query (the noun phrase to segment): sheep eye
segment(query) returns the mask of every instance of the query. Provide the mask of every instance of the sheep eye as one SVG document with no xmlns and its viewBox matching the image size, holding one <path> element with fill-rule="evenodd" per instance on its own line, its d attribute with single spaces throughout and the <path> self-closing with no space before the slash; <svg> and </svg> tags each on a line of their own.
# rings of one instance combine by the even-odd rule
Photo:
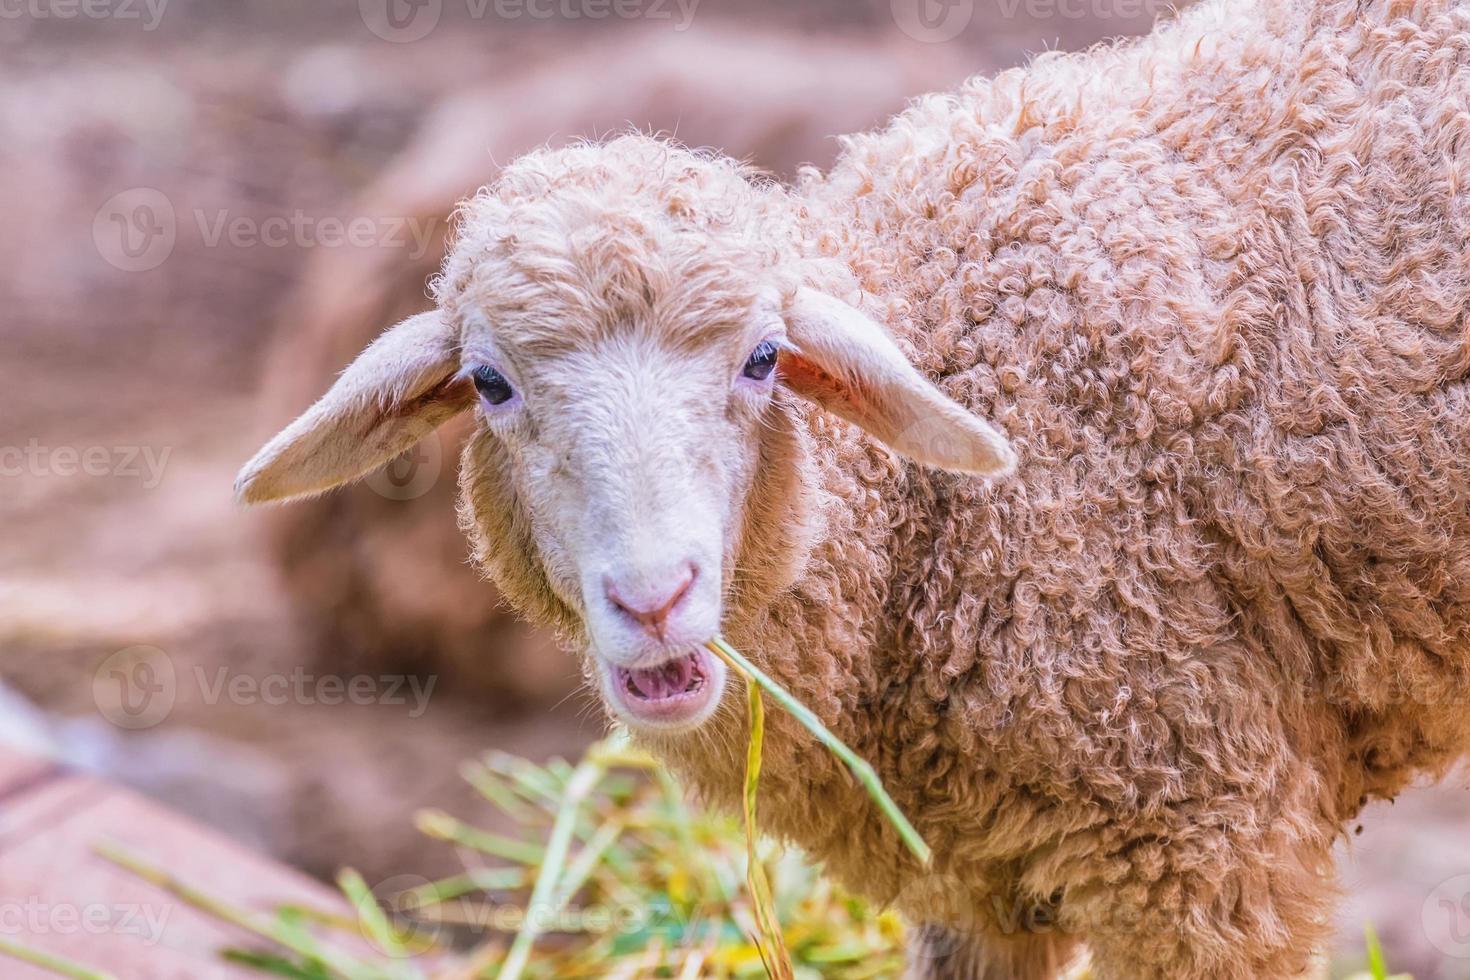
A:
<svg viewBox="0 0 1470 980">
<path fill-rule="evenodd" d="M 742 373 L 744 377 L 756 380 L 764 380 L 770 376 L 777 362 L 778 349 L 775 343 L 769 340 L 765 340 L 758 344 L 745 363 Z"/>
<path fill-rule="evenodd" d="M 502 374 L 490 366 L 480 366 L 474 370 L 472 376 L 474 385 L 483 399 L 490 405 L 499 405 L 509 400 L 513 394 L 512 386 Z"/>
</svg>

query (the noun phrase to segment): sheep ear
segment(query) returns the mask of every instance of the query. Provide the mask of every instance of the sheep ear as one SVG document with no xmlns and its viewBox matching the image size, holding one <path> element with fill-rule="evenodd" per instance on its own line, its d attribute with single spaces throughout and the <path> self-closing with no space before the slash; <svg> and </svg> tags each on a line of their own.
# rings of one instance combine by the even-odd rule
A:
<svg viewBox="0 0 1470 980">
<path fill-rule="evenodd" d="M 941 392 L 917 371 L 878 323 L 846 303 L 804 286 L 786 310 L 785 319 L 793 347 L 780 351 L 778 364 L 781 380 L 792 390 L 863 429 L 900 454 L 924 464 L 947 470 L 997 476 L 1013 470 L 1016 459 L 1005 438 L 987 423 Z"/>
<path fill-rule="evenodd" d="M 236 498 L 243 503 L 252 504 L 316 495 L 362 476 L 401 452 L 473 403 L 473 384 L 459 375 L 455 333 L 437 310 L 407 318 L 383 334 L 360 355 L 318 402 L 276 436 L 240 471 L 235 484 Z"/>
</svg>

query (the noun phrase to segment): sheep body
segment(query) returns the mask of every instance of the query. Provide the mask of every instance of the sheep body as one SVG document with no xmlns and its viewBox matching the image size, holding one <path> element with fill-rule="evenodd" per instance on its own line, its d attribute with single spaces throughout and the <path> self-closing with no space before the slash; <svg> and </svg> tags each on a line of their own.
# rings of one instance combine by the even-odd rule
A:
<svg viewBox="0 0 1470 980">
<path fill-rule="evenodd" d="M 1332 845 L 1363 802 L 1444 770 L 1470 746 L 1470 259 L 1470 5 L 1432 0 L 1208 0 L 1142 41 L 1062 56 L 919 101 L 883 130 L 849 139 L 837 164 L 786 189 L 728 160 L 637 135 L 522 156 L 467 205 L 435 291 L 439 309 L 407 320 L 369 348 L 320 401 L 247 463 L 236 486 L 246 502 L 308 495 L 357 477 L 475 399 L 481 371 L 504 369 L 519 398 L 483 397 L 461 471 L 461 512 L 479 563 L 520 609 L 581 645 L 605 700 L 626 713 L 633 670 L 660 669 L 716 625 L 874 765 L 936 853 L 934 868 L 920 869 L 842 767 L 788 716 L 770 715 L 760 810 L 771 830 L 802 845 L 850 887 L 899 907 L 915 922 L 914 977 L 1050 977 L 1084 938 L 1101 978 L 1278 978 L 1300 974 L 1329 927 Z M 742 791 L 744 713 L 710 676 L 679 693 L 705 723 L 638 734 L 712 800 L 735 807 Z M 691 555 L 654 650 L 609 577 Z M 781 339 L 781 386 L 745 373 L 761 337 Z"/>
<path fill-rule="evenodd" d="M 1368 796 L 1392 796 L 1417 775 L 1442 773 L 1470 743 L 1470 396 L 1470 256 L 1470 12 L 1463 4 L 1399 3 L 1206 3 L 1137 43 L 1039 59 L 1029 67 L 922 100 L 882 131 L 851 138 L 830 174 L 809 174 L 795 193 L 809 254 L 840 260 L 923 372 L 1006 431 L 1022 460 L 1016 477 L 992 485 L 906 466 L 847 425 L 815 412 L 804 420 L 819 474 L 806 505 L 823 530 L 792 587 L 732 617 L 730 635 L 873 762 L 940 856 L 934 873 L 921 874 L 842 771 L 788 719 L 774 718 L 761 792 L 772 829 L 806 847 L 844 882 L 951 932 L 954 941 L 922 944 L 915 975 L 1044 976 L 1085 936 L 1101 977 L 1274 977 L 1295 975 L 1329 928 L 1332 842 Z M 734 806 L 740 787 L 739 719 L 724 715 L 710 737 L 651 742 L 710 797 Z"/>
</svg>

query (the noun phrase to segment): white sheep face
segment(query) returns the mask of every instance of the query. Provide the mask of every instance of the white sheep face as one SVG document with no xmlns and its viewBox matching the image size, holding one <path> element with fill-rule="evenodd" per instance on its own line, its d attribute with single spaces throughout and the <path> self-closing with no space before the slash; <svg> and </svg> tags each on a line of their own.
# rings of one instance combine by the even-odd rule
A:
<svg viewBox="0 0 1470 980">
<path fill-rule="evenodd" d="M 697 337 L 670 338 L 650 325 L 633 322 L 584 336 L 564 349 L 541 351 L 515 342 L 516 330 L 496 331 L 478 316 L 464 326 L 463 373 L 474 382 L 486 433 L 509 458 L 515 499 L 528 517 L 535 550 L 547 585 L 583 622 L 602 695 L 615 714 L 629 725 L 664 729 L 697 726 L 714 710 L 723 687 L 724 667 L 702 647 L 720 628 L 727 573 L 734 561 L 746 497 L 754 480 L 761 421 L 773 408 L 776 350 L 787 342 L 784 324 L 774 310 L 701 329 Z"/>
<path fill-rule="evenodd" d="M 732 613 L 737 580 L 747 603 L 752 539 L 802 540 L 783 520 L 772 495 L 799 491 L 805 465 L 796 408 L 801 397 L 859 427 L 895 451 L 922 464 L 991 476 L 1011 469 L 1013 454 L 1000 434 L 918 374 L 883 328 L 851 304 L 800 282 L 796 267 L 777 269 L 740 214 L 754 193 L 734 166 L 649 150 L 670 177 L 604 165 L 599 148 L 581 147 L 565 159 L 553 154 L 478 203 L 438 290 L 443 308 L 405 320 L 368 348 L 320 401 L 267 445 L 240 473 L 236 493 L 249 503 L 315 494 L 369 472 L 460 411 L 476 410 L 483 425 L 465 453 L 464 506 L 481 562 L 513 603 L 584 638 L 594 675 L 610 710 L 631 727 L 668 732 L 696 728 L 716 709 L 724 689 L 724 668 L 702 648 Z M 713 187 L 728 195 L 728 206 L 708 207 Z"/>
</svg>

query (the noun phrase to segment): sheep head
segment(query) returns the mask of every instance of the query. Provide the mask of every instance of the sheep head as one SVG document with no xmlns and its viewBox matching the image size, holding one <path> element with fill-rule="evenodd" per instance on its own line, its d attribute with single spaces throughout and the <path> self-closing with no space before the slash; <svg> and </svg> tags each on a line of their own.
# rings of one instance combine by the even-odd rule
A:
<svg viewBox="0 0 1470 980">
<path fill-rule="evenodd" d="M 560 627 L 587 648 L 589 672 L 612 712 L 636 729 L 678 731 L 701 725 L 721 701 L 725 669 L 701 647 L 733 615 L 789 584 L 808 547 L 802 508 L 813 449 L 805 416 L 813 404 L 858 426 L 894 450 L 926 465 L 987 475 L 1007 471 L 1014 459 L 1002 436 L 922 378 L 877 323 L 815 282 L 818 265 L 802 258 L 797 201 L 781 187 L 758 180 L 739 165 L 639 135 L 532 154 L 510 165 L 494 185 L 463 206 L 458 238 L 436 285 L 437 309 L 399 323 L 366 350 L 322 399 L 265 447 L 241 472 L 236 491 L 249 504 L 313 494 L 362 476 L 459 411 L 476 410 L 482 423 L 464 452 L 461 514 L 481 564 L 523 612 Z"/>
</svg>

